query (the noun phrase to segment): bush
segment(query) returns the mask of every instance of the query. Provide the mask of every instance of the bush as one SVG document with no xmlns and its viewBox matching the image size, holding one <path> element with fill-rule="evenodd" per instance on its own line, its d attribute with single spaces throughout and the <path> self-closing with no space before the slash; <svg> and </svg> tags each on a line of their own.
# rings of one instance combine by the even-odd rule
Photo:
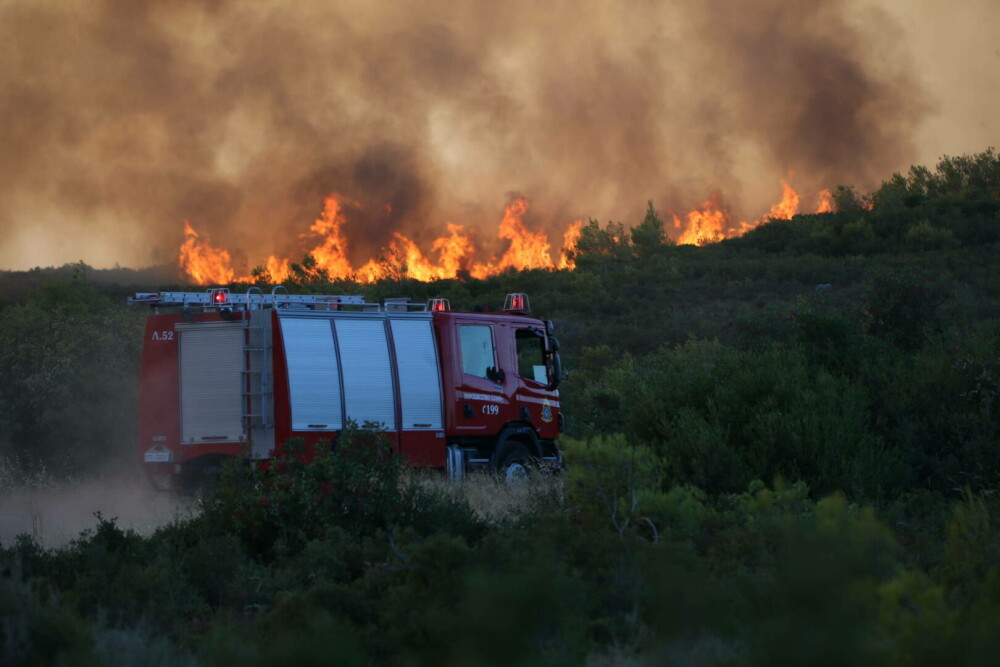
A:
<svg viewBox="0 0 1000 667">
<path fill-rule="evenodd" d="M 905 244 L 910 248 L 916 250 L 940 250 L 954 247 L 958 245 L 955 235 L 950 229 L 934 227 L 926 217 L 908 228 L 903 239 Z"/>
<path fill-rule="evenodd" d="M 577 513 L 577 520 L 590 525 L 609 526 L 621 537 L 627 532 L 656 530 L 655 526 L 640 525 L 647 508 L 641 502 L 647 492 L 657 487 L 660 479 L 659 462 L 649 448 L 628 444 L 621 435 L 613 435 L 582 441 L 564 438 L 561 445 L 565 448 L 566 463 L 568 470 L 566 482 L 567 500 Z"/>
<path fill-rule="evenodd" d="M 867 281 L 864 293 L 864 309 L 867 333 L 887 341 L 906 351 L 915 350 L 923 344 L 928 334 L 939 326 L 936 310 L 944 299 L 943 289 L 927 275 L 908 271 L 902 270 L 876 274 Z"/>
<path fill-rule="evenodd" d="M 95 469 L 106 462 L 126 460 L 136 429 L 139 349 L 142 343 L 142 318 L 106 297 L 84 281 L 82 271 L 71 281 L 50 284 L 31 292 L 25 303 L 6 307 L 0 319 L 0 414 L 0 456 L 17 460 L 29 468 L 45 468 L 58 477 Z"/>
<path fill-rule="evenodd" d="M 810 361 L 834 372 L 848 373 L 858 361 L 863 345 L 860 315 L 849 305 L 837 303 L 831 288 L 819 289 L 811 295 L 798 297 L 794 313 L 794 326 L 797 341 Z"/>
<path fill-rule="evenodd" d="M 892 492 L 903 482 L 901 467 L 894 452 L 870 430 L 870 415 L 866 394 L 848 379 L 811 367 L 801 349 L 777 346 L 761 351 L 740 351 L 715 343 L 694 341 L 618 367 L 612 372 L 610 381 L 621 395 L 624 426 L 630 444 L 648 446 L 664 461 L 664 489 L 677 484 L 693 484 L 711 493 L 740 491 L 753 479 L 803 480 L 820 495 L 840 489 L 858 498 L 876 498 Z"/>
<path fill-rule="evenodd" d="M 369 536 L 377 532 L 390 533 L 400 524 L 413 525 L 427 535 L 439 529 L 448 529 L 473 538 L 481 532 L 482 526 L 468 507 L 445 495 L 401 482 L 402 461 L 392 453 L 388 440 L 380 432 L 348 424 L 334 446 L 324 442 L 308 449 L 300 438 L 284 443 L 266 469 L 256 469 L 241 461 L 234 461 L 226 468 L 219 490 L 204 502 L 202 519 L 222 531 L 230 531 L 239 538 L 249 552 L 269 560 L 281 555 L 296 555 L 309 541 L 326 539 L 340 530 L 354 537 Z"/>
<path fill-rule="evenodd" d="M 90 644 L 90 625 L 71 611 L 58 604 L 45 601 L 30 584 L 23 581 L 14 572 L 14 577 L 0 577 L 0 662 L 6 665 L 43 664 L 86 664 L 95 661 Z"/>
</svg>

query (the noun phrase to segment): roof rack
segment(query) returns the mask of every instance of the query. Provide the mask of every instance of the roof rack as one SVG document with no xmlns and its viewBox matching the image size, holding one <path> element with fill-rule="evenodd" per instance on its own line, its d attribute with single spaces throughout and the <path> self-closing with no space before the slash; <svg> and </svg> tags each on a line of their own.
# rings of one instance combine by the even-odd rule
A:
<svg viewBox="0 0 1000 667">
<path fill-rule="evenodd" d="M 233 293 L 227 288 L 210 288 L 202 292 L 138 292 L 127 298 L 128 305 L 148 305 L 155 308 L 161 307 L 200 308 L 206 311 L 220 310 L 240 311 L 272 308 L 285 309 L 338 310 L 348 307 L 374 311 L 380 310 L 407 311 L 414 309 L 426 309 L 426 303 L 411 303 L 406 299 L 386 299 L 385 305 L 366 302 L 363 295 L 317 295 L 311 294 L 297 295 L 289 294 L 285 286 L 274 286 L 270 294 L 265 294 L 259 287 L 250 287 L 246 293 Z"/>
</svg>

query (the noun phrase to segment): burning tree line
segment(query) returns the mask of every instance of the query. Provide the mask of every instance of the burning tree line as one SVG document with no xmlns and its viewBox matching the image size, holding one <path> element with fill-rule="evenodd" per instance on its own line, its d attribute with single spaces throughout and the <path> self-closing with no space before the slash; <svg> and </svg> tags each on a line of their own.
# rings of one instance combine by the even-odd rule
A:
<svg viewBox="0 0 1000 667">
<path fill-rule="evenodd" d="M 356 267 L 349 258 L 350 241 L 346 229 L 350 207 L 359 205 L 338 194 L 332 194 L 324 199 L 322 213 L 299 239 L 312 246 L 308 252 L 315 264 L 332 278 L 372 282 L 388 277 L 392 266 L 403 267 L 409 277 L 422 281 L 453 278 L 463 274 L 480 279 L 511 269 L 574 269 L 574 252 L 583 228 L 582 220 L 571 221 L 561 233 L 561 245 L 554 256 L 552 243 L 546 232 L 530 230 L 523 220 L 531 205 L 526 198 L 519 196 L 506 206 L 496 236 L 508 245 L 499 256 L 485 258 L 464 225 L 446 222 L 447 232 L 433 241 L 427 254 L 410 238 L 401 232 L 393 232 L 392 239 L 379 255 Z M 669 237 L 678 244 L 704 244 L 738 236 L 771 220 L 790 219 L 799 212 L 800 197 L 788 180 L 782 179 L 782 198 L 762 217 L 751 222 L 736 220 L 718 191 L 688 212 L 670 214 L 674 234 Z M 199 285 L 248 282 L 266 274 L 268 282 L 281 283 L 291 275 L 290 258 L 271 255 L 254 272 L 255 276 L 243 276 L 233 267 L 232 256 L 227 249 L 214 246 L 206 235 L 199 234 L 189 221 L 184 221 L 184 241 L 179 250 L 179 265 L 186 278 Z M 832 212 L 830 191 L 824 189 L 819 195 L 815 213 Z"/>
</svg>

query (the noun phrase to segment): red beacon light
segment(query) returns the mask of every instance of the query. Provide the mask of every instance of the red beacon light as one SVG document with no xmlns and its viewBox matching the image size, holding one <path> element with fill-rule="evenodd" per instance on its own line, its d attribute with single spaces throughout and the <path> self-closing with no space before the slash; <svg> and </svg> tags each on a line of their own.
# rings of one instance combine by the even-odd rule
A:
<svg viewBox="0 0 1000 667">
<path fill-rule="evenodd" d="M 215 304 L 224 304 L 228 302 L 229 290 L 228 288 L 220 288 L 216 289 L 207 290 L 211 293 L 212 302 Z"/>
<path fill-rule="evenodd" d="M 504 311 L 516 313 L 521 313 L 526 314 L 530 313 L 530 309 L 528 297 L 527 293 L 512 293 L 507 294 L 504 307 Z"/>
<path fill-rule="evenodd" d="M 449 300 L 445 298 L 432 298 L 428 300 L 425 310 L 430 311 L 451 311 Z"/>
</svg>

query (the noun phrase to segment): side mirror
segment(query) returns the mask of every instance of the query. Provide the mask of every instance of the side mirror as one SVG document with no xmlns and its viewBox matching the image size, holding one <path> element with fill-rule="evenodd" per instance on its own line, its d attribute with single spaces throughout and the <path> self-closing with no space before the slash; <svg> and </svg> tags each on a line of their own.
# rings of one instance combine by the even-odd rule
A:
<svg viewBox="0 0 1000 667">
<path fill-rule="evenodd" d="M 549 390 L 553 390 L 557 389 L 563 377 L 563 373 L 560 356 L 557 350 L 551 353 L 551 363 L 549 367 L 549 382 L 546 388 Z M 557 344 L 555 349 L 558 349 Z"/>
</svg>

